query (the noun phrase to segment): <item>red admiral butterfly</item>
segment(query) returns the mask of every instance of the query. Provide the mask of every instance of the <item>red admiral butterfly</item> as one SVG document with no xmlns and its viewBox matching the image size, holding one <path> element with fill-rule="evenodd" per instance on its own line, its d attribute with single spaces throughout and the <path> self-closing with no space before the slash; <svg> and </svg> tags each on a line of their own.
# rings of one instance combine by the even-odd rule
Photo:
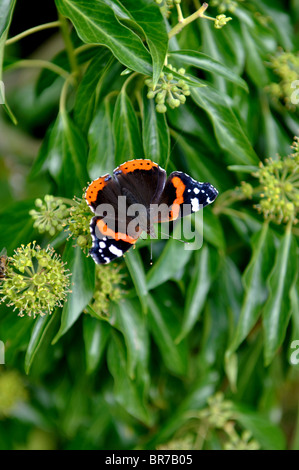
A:
<svg viewBox="0 0 299 470">
<path fill-rule="evenodd" d="M 106 264 L 121 256 L 136 243 L 143 230 L 154 237 L 153 223 L 171 221 L 197 211 L 201 208 L 211 203 L 216 199 L 218 192 L 210 183 L 197 182 L 185 173 L 177 171 L 171 173 L 167 180 L 167 172 L 157 164 L 148 159 L 135 159 L 124 163 L 115 169 L 112 176 L 107 174 L 93 181 L 86 190 L 85 197 L 89 206 L 96 215 L 91 219 L 90 230 L 92 238 L 92 246 L 90 253 L 96 263 L 101 264 Z M 120 195 L 125 200 L 120 210 Z M 136 207 L 139 214 L 136 219 Z"/>
</svg>

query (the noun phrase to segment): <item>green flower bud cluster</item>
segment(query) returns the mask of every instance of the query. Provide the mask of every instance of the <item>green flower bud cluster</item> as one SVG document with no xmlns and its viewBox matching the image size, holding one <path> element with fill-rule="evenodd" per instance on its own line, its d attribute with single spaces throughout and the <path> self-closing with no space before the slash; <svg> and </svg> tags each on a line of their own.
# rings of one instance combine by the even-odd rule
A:
<svg viewBox="0 0 299 470">
<path fill-rule="evenodd" d="M 208 4 L 212 7 L 217 7 L 217 8 L 220 13 L 224 13 L 226 11 L 230 11 L 232 14 L 238 6 L 238 3 L 244 0 L 211 0 Z"/>
<path fill-rule="evenodd" d="M 96 265 L 96 279 L 95 292 L 92 303 L 92 309 L 96 312 L 98 316 L 106 319 L 109 315 L 110 302 L 118 303 L 123 296 L 124 292 L 119 285 L 124 284 L 124 275 L 120 271 L 120 267 L 115 264 L 110 264 L 106 266 Z"/>
<path fill-rule="evenodd" d="M 260 195 L 260 202 L 255 207 L 259 212 L 263 214 L 265 218 L 268 218 L 278 224 L 287 222 L 292 218 L 294 224 L 298 223 L 299 197 L 299 152 L 298 151 L 282 159 L 280 156 L 277 160 L 267 159 L 264 164 L 260 163 L 258 171 L 253 175 L 258 178 L 262 188 Z M 296 140 L 294 145 L 298 145 L 298 140 Z"/>
<path fill-rule="evenodd" d="M 20 316 L 28 315 L 34 317 L 52 313 L 55 307 L 61 307 L 63 302 L 70 291 L 69 288 L 69 273 L 61 259 L 55 252 L 53 248 L 49 246 L 45 249 L 42 249 L 33 242 L 26 246 L 22 245 L 16 250 L 14 255 L 8 259 L 8 263 L 6 275 L 1 284 L 0 291 L 1 297 L 1 302 L 6 302 L 8 307 L 14 307 L 13 311 L 18 310 Z"/>
<path fill-rule="evenodd" d="M 51 195 L 45 195 L 44 200 L 40 199 L 36 199 L 35 204 L 37 210 L 33 209 L 29 212 L 35 221 L 34 223 L 34 227 L 37 228 L 40 233 L 48 232 L 52 237 L 57 232 L 63 230 L 63 226 L 65 223 L 65 221 L 69 215 L 69 208 L 64 204 L 62 200 Z"/>
<path fill-rule="evenodd" d="M 210 427 L 223 429 L 227 422 L 231 421 L 234 417 L 234 414 L 232 408 L 233 403 L 229 400 L 225 400 L 223 393 L 219 392 L 207 399 L 208 406 L 202 410 L 199 411 L 198 416 L 201 419 L 205 419 L 208 423 Z"/>
<path fill-rule="evenodd" d="M 234 423 L 229 422 L 225 427 L 225 431 L 229 439 L 224 445 L 224 450 L 260 450 L 260 445 L 256 440 L 252 438 L 252 435 L 250 431 L 246 430 L 242 432 L 241 436 L 237 433 L 234 427 Z"/>
<path fill-rule="evenodd" d="M 222 14 L 218 15 L 217 15 L 215 20 L 214 22 L 214 26 L 216 29 L 220 29 L 228 23 L 228 22 L 233 19 L 230 17 L 226 17 L 226 15 Z"/>
<path fill-rule="evenodd" d="M 0 419 L 10 416 L 13 412 L 16 406 L 20 403 L 28 400 L 28 394 L 26 389 L 22 378 L 18 371 L 14 370 L 2 370 L 0 376 Z"/>
<path fill-rule="evenodd" d="M 269 67 L 273 69 L 278 78 L 278 82 L 271 83 L 266 89 L 272 96 L 275 100 L 278 100 L 282 101 L 287 109 L 294 111 L 297 109 L 296 104 L 293 99 L 295 90 L 294 86 L 294 82 L 299 79 L 299 53 L 295 54 L 290 52 L 279 51 L 276 55 L 271 57 L 270 60 Z"/>
<path fill-rule="evenodd" d="M 81 247 L 84 251 L 90 249 L 92 245 L 92 241 L 90 233 L 90 228 L 91 212 L 87 205 L 85 198 L 82 195 L 82 199 L 74 197 L 74 203 L 70 210 L 70 216 L 68 222 L 68 229 L 70 232 L 72 237 L 76 239 L 76 245 Z"/>
<path fill-rule="evenodd" d="M 186 96 L 189 96 L 191 94 L 189 86 L 183 78 L 185 74 L 185 69 L 181 67 L 178 71 L 176 68 L 169 64 L 168 67 L 170 70 L 179 74 L 183 77 L 179 79 L 174 77 L 173 72 L 166 73 L 162 72 L 159 80 L 155 88 L 152 79 L 144 80 L 149 89 L 147 96 L 150 100 L 151 99 L 155 98 L 156 104 L 156 111 L 160 113 L 164 113 L 168 110 L 165 104 L 165 101 L 169 107 L 173 109 L 178 107 L 186 102 Z"/>
</svg>

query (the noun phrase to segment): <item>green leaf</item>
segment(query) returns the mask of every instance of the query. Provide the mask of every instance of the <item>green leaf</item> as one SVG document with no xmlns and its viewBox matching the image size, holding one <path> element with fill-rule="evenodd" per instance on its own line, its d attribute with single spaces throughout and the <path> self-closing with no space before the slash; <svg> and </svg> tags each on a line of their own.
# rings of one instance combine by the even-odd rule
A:
<svg viewBox="0 0 299 470">
<path fill-rule="evenodd" d="M 186 344 L 183 340 L 179 345 L 175 344 L 175 339 L 179 332 L 179 324 L 173 321 L 173 315 L 169 308 L 161 305 L 157 304 L 152 296 L 149 296 L 148 304 L 149 306 L 148 319 L 152 335 L 159 349 L 165 365 L 171 372 L 180 375 L 186 374 L 188 361 L 187 354 Z"/>
<path fill-rule="evenodd" d="M 270 364 L 275 354 L 285 338 L 286 330 L 291 314 L 291 301 L 290 297 L 292 288 L 295 283 L 298 274 L 297 269 L 297 246 L 295 238 L 291 235 L 291 225 L 289 224 L 277 250 L 275 263 L 268 282 L 269 294 L 263 313 L 263 321 L 265 346 L 264 353 L 266 366 Z"/>
<path fill-rule="evenodd" d="M 16 0 L 2 0 L 0 6 L 0 80 L 2 80 L 2 69 L 4 54 L 5 42 L 7 38 L 8 32 L 12 18 L 13 12 L 16 2 Z"/>
<path fill-rule="evenodd" d="M 0 250 L 5 247 L 9 256 L 13 256 L 13 251 L 21 244 L 29 243 L 32 239 L 34 233 L 33 224 L 33 220 L 29 213 L 30 210 L 34 208 L 34 200 L 28 201 L 19 201 L 9 206 L 0 213 L 0 225 L 1 241 Z M 12 214 L 17 214 L 17 217 L 12 217 Z"/>
<path fill-rule="evenodd" d="M 247 409 L 245 406 L 235 405 L 236 415 L 237 421 L 247 430 L 251 432 L 253 436 L 258 442 L 264 450 L 285 450 L 286 445 L 285 438 L 282 431 L 278 426 L 274 424 L 267 418 L 257 413 Z"/>
<path fill-rule="evenodd" d="M 208 55 L 203 53 L 191 50 L 182 50 L 178 51 L 170 52 L 170 57 L 173 57 L 176 61 L 182 65 L 193 66 L 201 70 L 205 70 L 214 74 L 222 77 L 229 81 L 230 81 L 248 91 L 248 87 L 246 82 L 236 74 L 229 68 L 218 61 L 214 59 Z"/>
<path fill-rule="evenodd" d="M 2 71 L 3 64 L 5 44 L 7 38 L 8 32 L 12 18 L 13 11 L 17 0 L 2 0 L 0 4 L 0 106 L 2 103 L 4 109 L 14 124 L 16 125 L 17 121 L 9 106 L 5 100 L 5 92 L 4 85 L 2 82 L 2 75 L 3 69 Z"/>
<path fill-rule="evenodd" d="M 141 304 L 143 312 L 146 313 L 147 309 L 147 296 L 148 292 L 145 274 L 143 265 L 141 257 L 137 250 L 131 249 L 126 253 L 125 258 L 126 264 L 128 268 L 130 275 L 134 285 Z"/>
<path fill-rule="evenodd" d="M 89 179 L 86 168 L 87 160 L 87 145 L 80 131 L 71 120 L 66 113 L 60 113 L 57 118 L 55 124 L 48 134 L 43 144 L 31 174 L 35 176 L 40 172 L 48 170 L 56 182 L 61 196 L 73 197 L 75 195 L 80 196 Z"/>
<path fill-rule="evenodd" d="M 36 319 L 31 335 L 29 343 L 26 351 L 25 358 L 25 362 L 24 366 L 26 374 L 29 374 L 30 369 L 35 356 L 39 349 L 51 325 L 55 319 L 56 311 L 51 315 L 45 315 Z"/>
<path fill-rule="evenodd" d="M 244 273 L 243 280 L 245 294 L 238 323 L 237 328 L 226 353 L 227 361 L 231 354 L 235 351 L 248 334 L 256 322 L 261 313 L 261 310 L 267 297 L 268 293 L 266 282 L 273 265 L 274 245 L 273 235 L 266 221 L 261 230 L 254 234 L 252 238 L 251 245 L 253 250 L 251 259 Z"/>
<path fill-rule="evenodd" d="M 148 381 L 149 340 L 148 333 L 145 322 L 145 317 L 135 303 L 129 300 L 125 300 L 113 308 L 113 310 L 110 323 L 122 333 L 124 337 L 127 351 L 127 372 L 131 380 L 136 379 L 136 374 L 141 373 L 146 381 Z"/>
<path fill-rule="evenodd" d="M 168 36 L 164 19 L 157 4 L 156 4 L 150 0 L 139 0 L 137 3 L 136 0 L 126 0 L 114 2 L 110 0 L 106 0 L 106 4 L 115 4 L 114 9 L 114 13 L 118 18 L 118 7 L 121 5 L 126 8 L 130 16 L 142 30 L 143 35 L 145 38 L 152 57 L 153 67 L 153 79 L 155 85 L 158 81 L 159 77 L 164 65 L 165 58 L 168 50 Z M 137 27 L 132 23 L 132 29 L 134 32 L 134 26 Z"/>
<path fill-rule="evenodd" d="M 101 78 L 102 74 L 110 65 L 112 63 L 111 58 L 111 54 L 109 50 L 102 48 L 91 61 L 81 81 L 77 91 L 76 99 L 74 109 L 74 120 L 79 128 L 84 132 L 87 130 L 92 119 L 97 98 L 97 86 Z"/>
<path fill-rule="evenodd" d="M 157 163 L 167 170 L 167 166 L 170 152 L 170 136 L 165 114 L 157 112 L 155 103 L 153 99 L 148 99 L 146 95 L 148 93 L 145 87 L 143 93 L 143 118 L 142 122 L 143 126 L 143 133 L 142 131 L 144 153 L 146 157 Z"/>
<path fill-rule="evenodd" d="M 89 174 L 92 179 L 96 179 L 100 176 L 108 173 L 112 173 L 115 166 L 115 155 L 113 133 L 113 120 L 114 104 L 112 99 L 108 94 L 100 103 L 96 111 L 88 132 L 89 152 L 87 166 Z"/>
<path fill-rule="evenodd" d="M 115 145 L 116 165 L 123 163 L 125 161 L 136 158 L 143 158 L 143 149 L 137 117 L 130 99 L 123 88 L 117 99 L 114 112 L 113 122 Z"/>
<path fill-rule="evenodd" d="M 151 75 L 152 73 L 151 58 L 149 53 L 138 36 L 132 31 L 120 23 L 116 17 L 113 9 L 109 7 L 105 1 L 101 0 L 91 0 L 87 2 L 80 0 L 55 0 L 60 13 L 70 19 L 74 25 L 80 38 L 86 43 L 91 43 L 102 44 L 109 48 L 117 59 L 127 67 L 142 74 Z"/>
<path fill-rule="evenodd" d="M 150 425 L 152 420 L 146 404 L 147 390 L 147 383 L 144 382 L 144 377 L 141 373 L 133 381 L 129 376 L 127 371 L 128 369 L 125 348 L 121 337 L 115 332 L 112 336 L 112 340 L 109 342 L 107 360 L 109 370 L 113 377 L 114 381 L 114 389 L 113 393 L 116 400 L 128 413 L 147 425 Z"/>
<path fill-rule="evenodd" d="M 175 277 L 177 273 L 181 271 L 189 260 L 193 252 L 191 250 L 185 249 L 186 245 L 178 240 L 172 238 L 168 240 L 162 253 L 152 267 L 147 276 L 147 286 L 149 290 L 154 288 Z M 177 224 L 172 234 L 173 238 L 179 235 L 181 226 Z M 162 231 L 163 229 L 163 223 L 162 225 Z"/>
<path fill-rule="evenodd" d="M 72 274 L 70 278 L 71 284 L 71 292 L 67 294 L 67 299 L 64 304 L 62 312 L 60 328 L 52 343 L 56 343 L 71 327 L 75 322 L 91 299 L 93 295 L 95 286 L 95 264 L 92 258 L 86 256 L 79 247 L 73 247 L 73 240 L 69 240 L 63 255 L 63 261 L 67 263 L 67 267 Z"/>
<path fill-rule="evenodd" d="M 83 322 L 83 333 L 85 349 L 86 365 L 86 370 L 87 374 L 90 374 L 96 370 L 103 356 L 111 330 L 110 326 L 105 322 L 92 317 L 88 315 L 84 315 Z"/>
<path fill-rule="evenodd" d="M 206 246 L 206 245 L 201 248 L 196 256 L 194 272 L 186 294 L 186 298 L 183 321 L 180 334 L 175 342 L 179 342 L 184 339 L 194 326 L 205 304 L 210 287 L 214 276 L 217 271 L 217 261 L 216 252 Z"/>
<path fill-rule="evenodd" d="M 193 88 L 191 91 L 191 96 L 196 103 L 207 112 L 213 124 L 216 136 L 220 147 L 231 155 L 233 159 L 228 163 L 235 163 L 249 165 L 258 163 L 258 158 L 242 128 L 240 123 L 232 110 L 222 95 L 214 89 L 208 87 L 206 88 Z"/>
</svg>

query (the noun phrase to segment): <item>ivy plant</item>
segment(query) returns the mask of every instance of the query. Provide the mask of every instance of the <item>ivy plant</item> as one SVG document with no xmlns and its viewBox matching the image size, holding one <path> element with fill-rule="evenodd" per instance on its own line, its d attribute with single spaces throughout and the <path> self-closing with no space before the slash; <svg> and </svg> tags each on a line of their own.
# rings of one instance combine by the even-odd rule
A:
<svg viewBox="0 0 299 470">
<path fill-rule="evenodd" d="M 0 7 L 0 152 L 1 160 L 0 183 L 0 449 L 36 448 L 41 449 L 299 449 L 298 405 L 299 309 L 297 285 L 299 184 L 299 107 L 298 2 L 275 0 L 213 0 L 208 4 L 193 0 L 65 0 L 30 1 L 2 0 Z M 176 236 L 180 225 L 172 225 L 169 239 L 139 239 L 136 248 L 109 265 L 96 265 L 89 255 L 91 244 L 89 225 L 92 216 L 83 194 L 91 181 L 110 172 L 124 161 L 147 157 L 169 172 L 181 170 L 199 181 L 208 181 L 220 191 L 217 200 L 203 210 L 203 223 L 190 219 L 196 232 L 203 230 L 203 247 L 192 252 Z"/>
</svg>

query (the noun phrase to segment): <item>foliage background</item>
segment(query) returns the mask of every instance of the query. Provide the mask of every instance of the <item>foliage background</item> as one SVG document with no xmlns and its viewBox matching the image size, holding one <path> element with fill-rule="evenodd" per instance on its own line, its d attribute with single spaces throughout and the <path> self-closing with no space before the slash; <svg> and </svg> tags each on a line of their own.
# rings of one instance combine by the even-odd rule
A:
<svg viewBox="0 0 299 470">
<path fill-rule="evenodd" d="M 238 1 L 232 11 L 224 12 L 233 19 L 221 29 L 215 29 L 212 21 L 200 18 L 188 25 L 169 42 L 169 64 L 187 68 L 191 93 L 184 104 L 163 114 L 156 113 L 154 101 L 147 98 L 146 75 L 158 80 L 167 50 L 167 33 L 178 23 L 175 5 L 167 21 L 154 0 L 126 1 L 93 0 L 88 2 L 69 0 L 18 2 L 3 0 L 0 4 L 0 52 L 8 109 L 1 105 L 0 244 L 11 256 L 17 247 L 35 240 L 44 248 L 50 243 L 68 264 L 72 274 L 72 290 L 66 303 L 49 317 L 20 317 L 2 302 L 0 310 L 0 338 L 5 344 L 5 365 L 0 368 L 0 448 L 116 449 L 129 448 L 233 448 L 253 442 L 262 449 L 299 448 L 298 407 L 298 366 L 290 364 L 291 342 L 299 337 L 295 224 L 268 224 L 253 206 L 259 199 L 247 199 L 240 188 L 242 181 L 258 186 L 252 173 L 265 158 L 290 155 L 290 146 L 299 128 L 298 108 L 289 109 L 283 99 L 271 96 L 271 84 L 281 82 L 270 61 L 280 48 L 295 54 L 298 47 L 299 1 Z M 117 262 L 118 268 L 109 266 L 99 269 L 96 290 L 107 312 L 94 311 L 95 264 L 65 231 L 53 236 L 37 232 L 29 211 L 35 207 L 35 200 L 49 194 L 67 198 L 80 197 L 88 182 L 130 158 L 152 157 L 170 172 L 177 168 L 197 179 L 211 182 L 221 193 L 215 203 L 204 210 L 204 245 L 198 252 L 184 250 L 184 245 L 172 239 L 154 242 L 154 267 L 149 266 L 149 242 L 140 240 L 136 250 Z M 57 21 L 57 6 L 61 14 L 71 18 L 74 28 L 62 18 L 62 27 L 42 30 L 5 46 L 5 40 L 37 25 Z M 215 17 L 234 2 L 213 2 L 206 13 Z M 198 1 L 181 1 L 185 18 L 199 8 Z M 60 66 L 63 78 L 41 64 L 40 59 Z M 122 74 L 128 67 L 137 74 Z M 68 77 L 75 72 L 75 83 Z"/>
</svg>

